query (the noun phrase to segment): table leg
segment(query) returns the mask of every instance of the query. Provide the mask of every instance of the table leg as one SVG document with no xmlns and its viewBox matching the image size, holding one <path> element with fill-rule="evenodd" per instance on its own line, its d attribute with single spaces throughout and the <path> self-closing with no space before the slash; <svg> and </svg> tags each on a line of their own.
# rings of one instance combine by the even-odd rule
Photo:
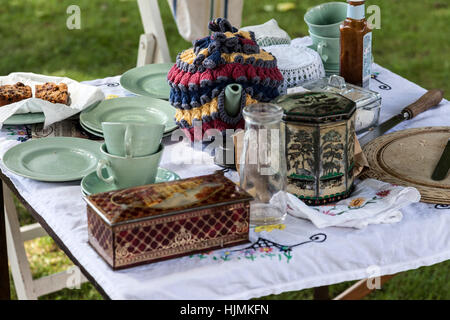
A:
<svg viewBox="0 0 450 320">
<path fill-rule="evenodd" d="M 340 294 L 336 297 L 335 296 L 334 300 L 359 300 L 363 298 L 375 290 L 376 289 L 369 289 L 367 285 L 367 279 L 362 279 Z M 390 279 L 396 275 L 397 274 L 392 274 L 394 275 L 389 275 L 381 276 L 380 279 L 380 284 L 382 285 L 388 281 Z"/>
<path fill-rule="evenodd" d="M 314 290 L 314 300 L 330 300 L 329 293 L 329 287 L 327 286 L 323 286 L 319 287 L 315 287 Z"/>
<path fill-rule="evenodd" d="M 9 277 L 8 260 L 7 251 L 6 236 L 5 219 L 5 215 L 3 199 L 3 184 L 0 180 L 0 300 L 10 300 L 10 288 Z"/>
</svg>

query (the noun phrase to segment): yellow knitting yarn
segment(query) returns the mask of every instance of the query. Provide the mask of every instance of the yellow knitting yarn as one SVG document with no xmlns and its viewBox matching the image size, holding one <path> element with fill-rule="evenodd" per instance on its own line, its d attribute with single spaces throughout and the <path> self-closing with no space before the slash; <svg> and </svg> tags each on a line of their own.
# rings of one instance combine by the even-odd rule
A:
<svg viewBox="0 0 450 320">
<path fill-rule="evenodd" d="M 222 53 L 221 56 L 226 62 L 227 63 L 233 63 L 236 56 L 242 56 L 245 60 L 251 57 L 255 58 L 257 61 L 257 59 L 261 59 L 265 61 L 270 61 L 274 60 L 274 57 L 270 54 L 262 49 L 261 48 L 260 53 L 254 54 L 247 54 L 235 52 L 230 54 Z"/>
<path fill-rule="evenodd" d="M 207 117 L 213 114 L 218 112 L 218 99 L 216 96 L 215 98 L 201 106 L 187 110 L 181 109 L 177 109 L 175 116 L 175 119 L 177 123 L 181 122 L 184 119 L 191 127 L 194 120 L 202 120 L 203 117 Z M 246 94 L 246 100 L 245 105 L 253 104 L 259 102 L 254 99 L 248 94 Z"/>
<path fill-rule="evenodd" d="M 261 49 L 259 53 L 255 54 L 247 54 L 236 52 L 230 54 L 222 53 L 221 56 L 225 61 L 227 63 L 233 63 L 236 56 L 241 56 L 245 59 L 252 57 L 256 59 L 261 59 L 265 61 L 273 61 L 274 57 L 269 53 Z M 184 62 L 189 63 L 187 64 L 192 64 L 196 56 L 192 48 L 186 50 L 180 54 L 180 59 Z M 207 48 L 200 51 L 199 54 L 205 54 L 206 57 L 209 53 Z"/>
<path fill-rule="evenodd" d="M 180 58 L 183 62 L 187 62 L 188 64 L 192 64 L 196 56 L 194 52 L 193 48 L 190 48 L 184 51 L 180 54 Z"/>
<path fill-rule="evenodd" d="M 231 31 L 224 32 L 224 35 L 228 38 L 236 37 L 236 35 L 239 35 L 245 38 L 245 39 L 252 40 L 249 32 L 248 31 L 244 31 L 240 30 L 239 31 L 235 33 L 229 32 Z"/>
</svg>

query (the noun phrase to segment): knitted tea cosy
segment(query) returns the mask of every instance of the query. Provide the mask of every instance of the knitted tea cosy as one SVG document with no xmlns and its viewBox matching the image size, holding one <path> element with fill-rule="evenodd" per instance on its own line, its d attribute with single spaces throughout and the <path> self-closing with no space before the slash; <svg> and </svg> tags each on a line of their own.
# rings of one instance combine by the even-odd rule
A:
<svg viewBox="0 0 450 320">
<path fill-rule="evenodd" d="M 232 26 L 226 19 L 219 18 L 208 23 L 211 35 L 193 42 L 193 47 L 178 54 L 175 64 L 168 73 L 168 81 L 171 88 L 169 101 L 177 109 L 175 119 L 177 124 L 191 140 L 194 140 L 194 120 L 202 121 L 202 136 L 207 129 L 214 128 L 222 132 L 227 129 L 244 128 L 245 121 L 242 116 L 242 110 L 244 106 L 254 103 L 271 101 L 279 95 L 278 87 L 283 82 L 283 77 L 277 67 L 276 58 L 270 53 L 263 50 L 257 45 L 253 32 L 239 30 Z M 228 115 L 224 108 L 225 104 L 225 87 L 236 82 L 242 86 L 242 90 L 240 112 L 234 117 Z"/>
</svg>

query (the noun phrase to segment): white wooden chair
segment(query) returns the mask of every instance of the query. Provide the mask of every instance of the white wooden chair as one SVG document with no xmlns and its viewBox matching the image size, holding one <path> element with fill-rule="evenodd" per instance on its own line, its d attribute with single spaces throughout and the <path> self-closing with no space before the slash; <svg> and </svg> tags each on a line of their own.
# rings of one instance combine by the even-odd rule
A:
<svg viewBox="0 0 450 320">
<path fill-rule="evenodd" d="M 13 199 L 13 194 L 7 185 L 3 183 L 3 193 L 5 216 L 6 235 L 8 256 L 12 275 L 18 299 L 23 300 L 35 300 L 39 297 L 66 288 L 70 277 L 72 277 L 71 273 L 64 271 L 36 279 L 33 279 L 23 242 L 48 235 L 38 222 L 27 226 L 20 227 L 17 211 Z M 88 280 L 81 274 L 81 284 Z"/>
<path fill-rule="evenodd" d="M 167 63 L 171 61 L 168 45 L 159 8 L 157 0 L 138 0 L 138 4 L 144 29 L 144 33 L 140 37 L 137 62 L 137 67 L 152 63 Z"/>
</svg>

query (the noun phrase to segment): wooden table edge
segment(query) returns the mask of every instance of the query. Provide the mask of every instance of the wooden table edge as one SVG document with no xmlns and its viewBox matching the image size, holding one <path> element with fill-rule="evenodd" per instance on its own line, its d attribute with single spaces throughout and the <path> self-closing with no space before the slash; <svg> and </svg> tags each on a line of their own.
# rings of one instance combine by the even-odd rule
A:
<svg viewBox="0 0 450 320">
<path fill-rule="evenodd" d="M 95 279 L 82 265 L 73 255 L 63 242 L 56 234 L 53 230 L 42 217 L 42 216 L 35 211 L 32 207 L 21 195 L 18 191 L 15 186 L 9 178 L 0 170 L 0 178 L 8 187 L 11 191 L 25 207 L 29 211 L 32 216 L 44 229 L 48 234 L 55 242 L 58 246 L 80 270 L 83 274 L 94 286 L 102 296 L 104 299 L 109 300 L 111 299 L 101 286 L 97 282 Z M 6 235 L 4 240 L 3 237 L 0 237 L 0 250 L 2 250 L 4 244 L 6 251 Z M 1 213 L 4 218 L 3 196 L 3 195 L 1 195 L 1 206 L 2 204 Z M 0 218 L 0 223 L 1 233 L 3 231 L 4 227 L 1 222 L 4 222 L 4 219 Z M 3 279 L 4 275 L 0 275 L 0 279 Z M 8 288 L 9 286 L 9 273 L 8 274 Z M 6 259 L 6 265 L 7 263 L 8 259 Z M 0 291 L 0 295 L 2 294 Z"/>
</svg>

